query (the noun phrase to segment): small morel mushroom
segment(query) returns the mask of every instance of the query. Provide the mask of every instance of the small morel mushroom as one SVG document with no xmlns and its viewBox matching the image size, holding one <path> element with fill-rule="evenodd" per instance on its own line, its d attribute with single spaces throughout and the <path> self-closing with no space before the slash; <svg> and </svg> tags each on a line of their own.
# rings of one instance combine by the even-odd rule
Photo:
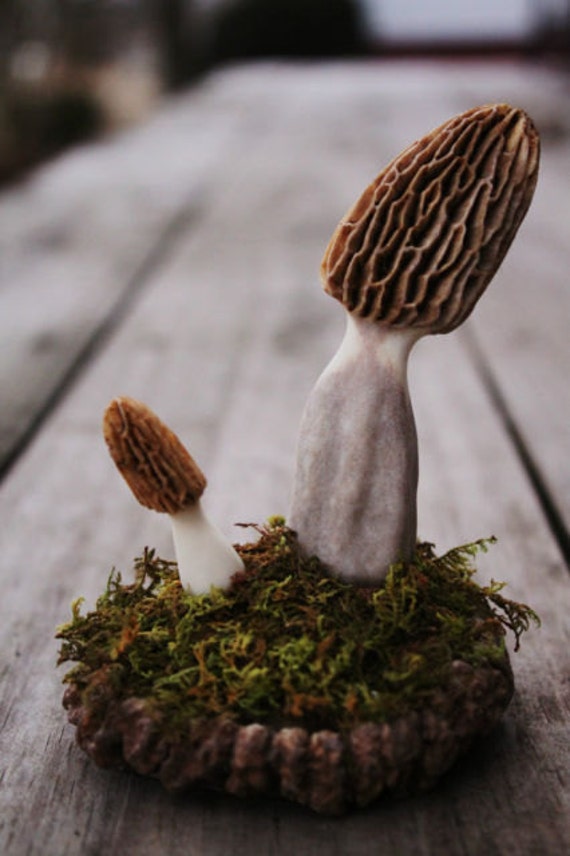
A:
<svg viewBox="0 0 570 856">
<path fill-rule="evenodd" d="M 296 473 L 289 521 L 306 553 L 315 554 L 336 574 L 362 584 L 379 583 L 392 562 L 410 559 L 416 544 L 417 439 L 406 379 L 408 356 L 413 345 L 422 335 L 451 332 L 468 316 L 500 264 L 530 204 L 538 173 L 539 140 L 531 121 L 523 111 L 501 104 L 475 108 L 455 117 L 409 147 L 380 173 L 336 228 L 323 259 L 321 271 L 325 291 L 343 303 L 348 312 L 348 329 L 339 351 L 319 379 L 307 403 L 299 436 Z"/>
<path fill-rule="evenodd" d="M 171 515 L 173 537 L 181 583 L 195 594 L 207 593 L 211 586 L 226 587 L 234 574 L 244 569 L 242 560 L 216 527 L 212 525 L 203 512 L 200 499 L 206 485 L 205 476 L 179 439 L 146 405 L 131 398 L 123 397 L 113 400 L 106 409 L 103 421 L 103 432 L 112 458 L 138 501 L 145 507 Z"/>
</svg>

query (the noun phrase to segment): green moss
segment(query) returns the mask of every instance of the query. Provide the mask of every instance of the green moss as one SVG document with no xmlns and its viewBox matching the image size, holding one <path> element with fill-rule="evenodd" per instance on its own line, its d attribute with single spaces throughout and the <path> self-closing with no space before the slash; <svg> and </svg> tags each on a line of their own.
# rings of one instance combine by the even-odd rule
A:
<svg viewBox="0 0 570 856">
<path fill-rule="evenodd" d="M 452 660 L 462 659 L 473 665 L 504 662 L 504 632 L 511 629 L 518 645 L 520 636 L 538 616 L 528 607 L 505 599 L 497 582 L 481 588 L 473 580 L 472 558 L 480 550 L 486 550 L 488 541 L 479 541 L 436 557 L 430 544 L 420 544 L 413 563 L 393 565 L 381 588 L 361 588 L 328 576 L 317 559 L 301 557 L 294 535 L 278 517 L 259 530 L 259 541 L 238 548 L 245 564 L 245 573 L 237 575 L 228 591 L 212 589 L 209 595 L 193 596 L 181 588 L 175 563 L 163 561 L 148 550 L 135 563 L 135 583 L 123 585 L 120 574 L 113 572 L 95 610 L 82 616 L 80 601 L 73 605 L 71 622 L 57 629 L 62 643 L 58 663 L 72 661 L 78 663 L 63 679 L 77 685 L 91 708 L 104 704 L 111 686 L 116 699 L 134 696 L 147 699 L 164 715 L 173 733 L 184 728 L 190 718 L 223 715 L 242 723 L 259 720 L 277 725 L 304 723 L 312 727 L 348 728 L 360 721 L 384 721 L 418 706 L 437 688 L 446 685 Z"/>
</svg>

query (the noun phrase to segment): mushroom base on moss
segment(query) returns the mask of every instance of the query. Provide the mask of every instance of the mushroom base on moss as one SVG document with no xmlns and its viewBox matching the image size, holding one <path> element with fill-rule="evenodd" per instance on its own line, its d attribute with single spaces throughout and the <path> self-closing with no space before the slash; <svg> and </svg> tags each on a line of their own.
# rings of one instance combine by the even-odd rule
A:
<svg viewBox="0 0 570 856">
<path fill-rule="evenodd" d="M 505 643 L 506 630 L 513 631 L 516 642 L 536 617 L 530 607 L 505 599 L 498 583 L 480 587 L 473 579 L 472 557 L 489 542 L 479 541 L 436 557 L 432 545 L 420 543 L 413 561 L 392 567 L 385 581 L 376 588 L 363 588 L 329 576 L 319 560 L 302 556 L 293 532 L 279 518 L 258 529 L 259 541 L 237 547 L 246 569 L 234 577 L 230 588 L 195 597 L 180 585 L 176 564 L 159 559 L 149 549 L 135 563 L 135 583 L 125 585 L 114 571 L 94 611 L 82 615 L 80 601 L 73 605 L 72 621 L 57 629 L 61 645 L 59 661 L 77 663 L 65 677 L 64 703 L 81 747 L 100 765 L 124 767 L 159 778 L 171 791 L 208 786 L 240 796 L 263 794 L 282 796 L 326 814 L 338 814 L 352 806 L 365 806 L 386 791 L 408 793 L 430 787 L 468 747 L 474 736 L 489 731 L 499 720 L 513 693 L 513 678 Z"/>
</svg>

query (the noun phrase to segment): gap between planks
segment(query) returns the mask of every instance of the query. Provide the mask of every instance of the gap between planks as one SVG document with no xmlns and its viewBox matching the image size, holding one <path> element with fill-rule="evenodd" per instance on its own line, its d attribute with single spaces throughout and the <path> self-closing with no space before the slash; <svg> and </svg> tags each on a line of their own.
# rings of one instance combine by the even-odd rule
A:
<svg viewBox="0 0 570 856">
<path fill-rule="evenodd" d="M 564 517 L 548 487 L 548 483 L 540 467 L 524 437 L 509 406 L 508 401 L 501 388 L 500 382 L 495 375 L 476 338 L 471 327 L 466 327 L 462 333 L 462 337 L 473 364 L 514 448 L 516 454 L 535 494 L 551 532 L 558 545 L 567 567 L 570 572 L 570 534 L 565 524 Z"/>
</svg>

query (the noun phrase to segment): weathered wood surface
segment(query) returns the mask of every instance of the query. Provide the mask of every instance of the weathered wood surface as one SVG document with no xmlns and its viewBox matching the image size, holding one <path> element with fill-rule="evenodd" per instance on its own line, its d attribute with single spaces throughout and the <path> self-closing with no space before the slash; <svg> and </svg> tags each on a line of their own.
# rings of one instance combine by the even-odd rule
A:
<svg viewBox="0 0 570 856">
<path fill-rule="evenodd" d="M 31 176 L 27 182 L 4 194 L 0 201 L 0 387 L 3 391 L 0 418 L 0 469 L 7 466 L 34 427 L 39 415 L 49 406 L 100 342 L 114 328 L 178 236 L 198 214 L 220 161 L 229 158 L 247 123 L 247 115 L 235 110 L 210 109 L 206 93 L 197 93 L 182 111 L 175 100 L 145 127 L 78 150 Z"/>
<path fill-rule="evenodd" d="M 55 380 L 69 371 L 78 350 L 70 342 L 86 342 L 125 287 L 137 289 L 113 333 L 96 349 L 72 388 L 12 469 L 0 490 L 0 851 L 4 854 L 562 854 L 570 849 L 570 583 L 566 565 L 479 364 L 484 359 L 509 413 L 540 467 L 548 492 L 568 521 L 568 291 L 563 278 L 569 262 L 563 212 L 568 209 L 567 140 L 545 145 L 543 173 L 548 181 L 502 272 L 478 307 L 468 331 L 418 344 L 411 366 L 413 398 L 420 437 L 420 533 L 442 548 L 493 533 L 500 542 L 480 564 L 480 576 L 507 580 L 510 595 L 535 606 L 544 621 L 513 657 L 518 692 L 500 729 L 479 746 L 429 795 L 404 802 L 388 801 L 334 822 L 279 803 L 244 803 L 216 796 L 170 797 L 157 784 L 125 774 L 97 771 L 75 746 L 61 706 L 54 627 L 67 618 L 70 600 L 83 594 L 91 605 L 102 588 L 111 564 L 126 569 L 145 543 L 171 554 L 167 520 L 137 507 L 109 459 L 100 436 L 100 416 L 109 399 L 118 393 L 144 398 L 185 440 L 210 479 L 205 501 L 216 520 L 231 533 L 231 523 L 287 511 L 297 424 L 308 390 L 342 336 L 342 310 L 320 292 L 317 271 L 323 249 L 336 222 L 368 179 L 405 144 L 447 116 L 479 101 L 509 100 L 539 111 L 544 122 L 565 108 L 555 80 L 537 68 L 376 65 L 293 68 L 274 66 L 222 72 L 170 106 L 152 126 L 111 144 L 117 179 L 105 185 L 120 214 L 101 200 L 79 207 L 79 193 L 63 220 L 53 269 L 48 265 L 50 251 L 33 243 L 48 223 L 37 202 L 26 216 L 26 195 L 37 201 L 38 188 L 66 188 L 65 169 L 105 174 L 105 146 L 77 154 L 45 170 L 21 194 L 11 192 L 13 242 L 3 248 L 3 269 L 21 274 L 31 296 L 19 336 L 14 335 L 24 378 L 32 342 L 48 330 L 63 354 L 47 373 Z M 133 275 L 175 218 L 182 218 L 159 261 L 145 273 Z M 106 306 L 101 316 L 75 310 L 73 295 L 77 273 L 92 284 L 79 301 Z M 198 128 L 202 147 L 201 163 L 184 149 Z M 115 216 L 139 236 L 125 250 Z M 21 313 L 14 276 L 5 289 L 14 289 L 6 304 Z M 31 385 L 20 390 L 28 413 L 35 413 Z M 42 253 L 48 252 L 47 285 L 38 280 Z M 183 223 L 200 186 L 199 214 Z"/>
</svg>

